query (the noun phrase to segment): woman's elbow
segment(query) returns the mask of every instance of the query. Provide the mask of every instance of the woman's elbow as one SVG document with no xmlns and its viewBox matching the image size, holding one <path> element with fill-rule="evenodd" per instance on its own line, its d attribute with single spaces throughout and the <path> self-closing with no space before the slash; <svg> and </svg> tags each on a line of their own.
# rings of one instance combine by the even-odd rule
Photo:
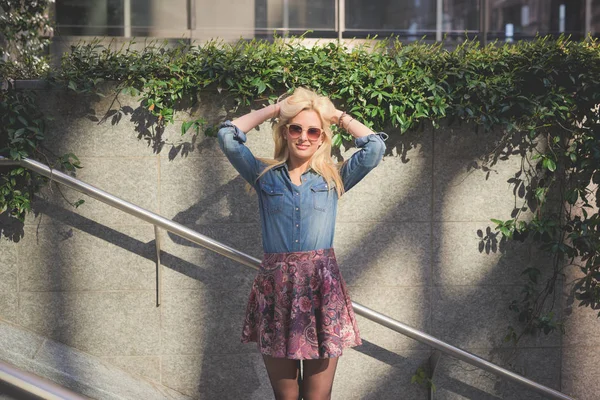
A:
<svg viewBox="0 0 600 400">
<path fill-rule="evenodd" d="M 382 160 L 385 153 L 386 147 L 385 142 L 380 137 L 376 136 L 376 138 L 369 143 L 370 146 L 368 156 L 364 161 L 367 166 L 373 168 L 377 166 Z"/>
<path fill-rule="evenodd" d="M 222 127 L 224 128 L 219 129 L 217 136 L 219 146 L 223 152 L 227 154 L 232 150 L 235 145 L 235 142 L 233 138 L 234 134 L 231 132 L 231 128 L 227 127 Z"/>
</svg>

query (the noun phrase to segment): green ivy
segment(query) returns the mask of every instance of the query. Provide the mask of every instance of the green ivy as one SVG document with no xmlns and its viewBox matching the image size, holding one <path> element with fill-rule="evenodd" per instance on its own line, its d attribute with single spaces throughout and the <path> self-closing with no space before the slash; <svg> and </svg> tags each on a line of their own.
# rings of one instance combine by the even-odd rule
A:
<svg viewBox="0 0 600 400">
<path fill-rule="evenodd" d="M 44 138 L 45 120 L 35 102 L 35 95 L 30 92 L 14 91 L 11 80 L 43 76 L 49 70 L 44 51 L 49 42 L 43 35 L 52 31 L 45 13 L 49 4 L 49 0 L 33 0 L 24 2 L 19 0 L 0 0 L 0 87 L 0 155 L 16 160 L 28 157 L 39 158 L 42 154 L 39 150 Z M 6 172 L 0 171 L 0 213 L 7 213 L 11 216 L 22 221 L 31 208 L 32 197 L 44 179 L 23 168 L 13 168 Z"/>
<path fill-rule="evenodd" d="M 44 55 L 50 39 L 43 35 L 49 35 L 52 31 L 46 12 L 51 0 L 0 0 L 0 78 L 25 79 L 42 76 L 49 71 L 47 60 Z"/>
</svg>

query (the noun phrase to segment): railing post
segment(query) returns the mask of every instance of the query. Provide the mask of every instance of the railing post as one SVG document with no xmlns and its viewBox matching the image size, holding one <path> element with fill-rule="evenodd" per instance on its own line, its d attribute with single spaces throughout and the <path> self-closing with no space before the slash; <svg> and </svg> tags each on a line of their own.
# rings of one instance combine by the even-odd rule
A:
<svg viewBox="0 0 600 400">
<path fill-rule="evenodd" d="M 154 224 L 155 239 L 156 257 L 156 306 L 159 307 L 162 301 L 162 267 L 160 257 L 161 250 L 160 233 L 159 228 Z"/>
<path fill-rule="evenodd" d="M 429 390 L 429 400 L 434 400 L 435 386 L 434 388 L 433 382 L 436 370 L 442 355 L 440 351 L 434 350 L 428 360 L 430 376 L 429 377 L 430 381 Z"/>
</svg>

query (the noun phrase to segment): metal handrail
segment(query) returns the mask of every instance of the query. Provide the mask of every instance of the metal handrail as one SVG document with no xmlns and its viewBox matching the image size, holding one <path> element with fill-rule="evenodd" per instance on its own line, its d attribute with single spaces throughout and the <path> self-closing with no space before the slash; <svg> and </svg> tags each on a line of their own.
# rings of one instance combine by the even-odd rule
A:
<svg viewBox="0 0 600 400">
<path fill-rule="evenodd" d="M 14 387 L 38 397 L 49 400 L 90 400 L 89 398 L 76 393 L 51 381 L 31 373 L 23 371 L 10 364 L 0 360 L 0 382 L 5 382 Z"/>
<path fill-rule="evenodd" d="M 34 160 L 26 159 L 19 161 L 10 160 L 0 156 L 0 165 L 18 165 L 29 169 L 116 208 L 215 252 L 255 269 L 259 268 L 261 261 L 257 259 L 166 218 L 128 202 L 86 183 L 51 168 L 46 165 Z M 506 369 L 466 351 L 451 345 L 436 338 L 364 306 L 352 301 L 352 305 L 356 314 L 434 348 L 443 353 L 524 386 L 551 399 L 574 400 L 573 398 L 553 389 L 538 383 Z"/>
</svg>

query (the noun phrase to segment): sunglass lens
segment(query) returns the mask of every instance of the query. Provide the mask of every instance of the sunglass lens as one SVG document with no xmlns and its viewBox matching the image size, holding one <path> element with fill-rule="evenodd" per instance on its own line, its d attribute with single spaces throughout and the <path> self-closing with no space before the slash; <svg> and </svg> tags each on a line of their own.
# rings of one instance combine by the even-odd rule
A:
<svg viewBox="0 0 600 400">
<path fill-rule="evenodd" d="M 289 124 L 288 130 L 291 136 L 292 136 L 296 137 L 301 135 L 302 133 L 302 127 L 298 125 L 292 124 L 290 126 Z"/>
<path fill-rule="evenodd" d="M 321 135 L 321 130 L 318 128 L 309 128 L 307 131 L 307 137 L 312 140 L 318 140 Z"/>
</svg>

